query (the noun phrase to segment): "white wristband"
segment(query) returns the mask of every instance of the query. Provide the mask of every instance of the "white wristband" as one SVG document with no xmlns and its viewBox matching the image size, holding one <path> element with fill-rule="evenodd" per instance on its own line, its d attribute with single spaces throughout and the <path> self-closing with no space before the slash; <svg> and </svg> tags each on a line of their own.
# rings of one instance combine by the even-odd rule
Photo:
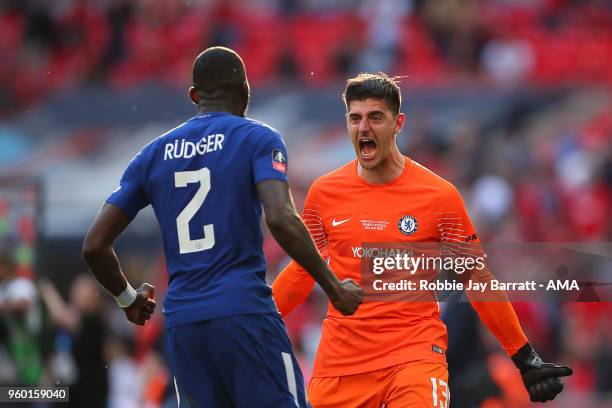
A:
<svg viewBox="0 0 612 408">
<path fill-rule="evenodd" d="M 127 281 L 127 285 L 124 291 L 119 295 L 115 297 L 115 299 L 119 306 L 123 308 L 129 307 L 136 299 L 137 293 L 133 287 Z"/>
</svg>

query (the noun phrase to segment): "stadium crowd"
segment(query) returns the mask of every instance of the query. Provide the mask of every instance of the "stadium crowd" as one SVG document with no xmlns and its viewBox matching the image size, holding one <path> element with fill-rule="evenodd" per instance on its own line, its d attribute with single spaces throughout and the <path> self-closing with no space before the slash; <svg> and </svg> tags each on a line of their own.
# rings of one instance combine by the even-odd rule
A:
<svg viewBox="0 0 612 408">
<path fill-rule="evenodd" d="M 488 123 L 472 115 L 442 126 L 434 122 L 435 112 L 419 111 L 408 118 L 409 128 L 399 143 L 406 154 L 456 184 L 462 192 L 483 242 L 612 242 L 612 92 L 612 6 L 606 1 L 357 0 L 340 2 L 329 0 L 199 0 L 77 1 L 13 0 L 0 3 L 0 117 L 14 117 L 64 90 L 90 83 L 101 83 L 119 90 L 155 81 L 174 88 L 186 87 L 194 54 L 211 44 L 233 46 L 243 57 L 255 89 L 283 82 L 316 88 L 344 80 L 349 73 L 376 69 L 410 77 L 411 86 L 443 87 L 449 84 L 469 86 L 492 82 L 500 86 L 534 86 L 559 90 L 559 96 L 507 104 L 502 122 Z M 107 370 L 107 387 L 101 381 L 89 386 L 107 391 L 108 408 L 160 407 L 173 402 L 172 381 L 164 360 L 161 314 L 140 330 L 126 325 L 120 310 L 111 304 L 108 296 L 75 270 L 73 288 L 58 295 L 51 282 L 26 283 L 21 275 L 35 275 L 30 257 L 2 254 L 0 261 L 0 384 L 83 383 L 84 374 Z M 565 361 L 574 368 L 575 375 L 567 381 L 569 402 L 573 398 L 586 408 L 612 400 L 612 303 L 596 303 L 528 303 L 515 305 L 523 326 L 545 360 Z M 320 320 L 325 312 L 325 297 L 317 292 L 288 319 L 288 327 L 306 378 L 318 343 Z M 526 399 L 517 396 L 520 378 L 480 327 L 488 353 L 489 371 L 498 389 L 483 398 L 501 394 L 496 406 L 524 407 Z M 125 272 L 134 280 L 154 279 L 162 297 L 165 279 L 161 260 L 135 253 Z M 270 236 L 265 243 L 271 281 L 288 259 Z M 20 242 L 33 243 L 32 227 L 15 228 Z M 291 184 L 300 207 L 308 185 L 306 181 Z M 0 224 L 11 223 L 10 210 L 0 202 Z M 10 232 L 0 227 L 0 240 Z"/>
<path fill-rule="evenodd" d="M 103 2 L 76 1 L 12 0 L 0 4 L 0 61 L 0 114 L 5 115 L 44 100 L 44 95 L 89 81 L 103 81 L 120 88 L 147 81 L 161 81 L 175 87 L 186 83 L 193 54 L 212 44 L 224 44 L 237 50 L 248 64 L 250 81 L 255 84 L 270 84 L 284 78 L 316 86 L 345 77 L 348 72 L 380 70 L 413 77 L 415 81 L 432 84 L 461 80 L 490 80 L 511 83 L 525 79 L 546 83 L 562 81 L 612 81 L 612 7 L 604 0 L 575 1 L 567 0 L 514 1 L 444 0 L 354 0 L 341 2 L 329 0 L 238 0 L 226 1 L 204 0 L 114 0 Z"/>
</svg>

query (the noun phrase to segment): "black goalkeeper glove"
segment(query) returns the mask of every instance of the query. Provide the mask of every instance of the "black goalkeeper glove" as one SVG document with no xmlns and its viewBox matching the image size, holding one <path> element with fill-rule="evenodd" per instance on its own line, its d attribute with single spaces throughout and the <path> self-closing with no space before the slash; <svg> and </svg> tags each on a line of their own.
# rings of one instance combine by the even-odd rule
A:
<svg viewBox="0 0 612 408">
<path fill-rule="evenodd" d="M 563 382 L 560 377 L 568 376 L 573 374 L 572 369 L 566 366 L 560 366 L 550 363 L 544 363 L 529 343 L 526 343 L 512 358 L 514 363 L 520 371 L 524 385 L 528 392 L 532 402 L 544 402 L 552 400 L 563 390 L 564 386 Z"/>
</svg>

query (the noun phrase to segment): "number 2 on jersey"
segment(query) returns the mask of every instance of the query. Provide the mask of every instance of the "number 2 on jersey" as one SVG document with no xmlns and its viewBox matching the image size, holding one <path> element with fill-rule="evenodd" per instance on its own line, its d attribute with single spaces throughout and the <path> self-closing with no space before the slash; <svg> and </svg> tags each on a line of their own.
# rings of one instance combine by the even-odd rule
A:
<svg viewBox="0 0 612 408">
<path fill-rule="evenodd" d="M 185 187 L 191 183 L 199 183 L 200 185 L 194 196 L 177 217 L 176 221 L 178 234 L 179 248 L 181 254 L 203 251 L 212 248 L 215 243 L 213 224 L 208 224 L 203 226 L 204 234 L 204 238 L 192 240 L 190 236 L 189 223 L 194 216 L 201 207 L 206 197 L 211 188 L 210 170 L 205 167 L 196 171 L 184 171 L 175 173 L 175 188 Z"/>
</svg>

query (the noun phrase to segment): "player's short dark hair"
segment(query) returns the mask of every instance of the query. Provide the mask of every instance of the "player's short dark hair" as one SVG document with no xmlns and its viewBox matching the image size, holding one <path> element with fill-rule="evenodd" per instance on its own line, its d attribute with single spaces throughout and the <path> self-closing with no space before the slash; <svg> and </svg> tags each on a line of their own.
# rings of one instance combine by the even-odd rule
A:
<svg viewBox="0 0 612 408">
<path fill-rule="evenodd" d="M 347 84 L 345 90 L 342 95 L 347 111 L 349 110 L 349 106 L 352 101 L 357 100 L 361 101 L 370 98 L 384 100 L 391 112 L 395 115 L 399 114 L 401 105 L 401 94 L 398 77 L 390 77 L 381 71 L 375 74 L 371 73 L 362 73 L 355 77 L 347 80 Z"/>
<path fill-rule="evenodd" d="M 192 72 L 193 85 L 201 98 L 212 100 L 226 100 L 237 97 L 244 97 L 244 91 L 247 91 L 246 97 L 248 98 L 248 83 L 244 63 L 241 57 L 234 51 L 228 48 L 219 46 L 215 46 L 207 49 L 198 55 L 194 60 Z"/>
</svg>

